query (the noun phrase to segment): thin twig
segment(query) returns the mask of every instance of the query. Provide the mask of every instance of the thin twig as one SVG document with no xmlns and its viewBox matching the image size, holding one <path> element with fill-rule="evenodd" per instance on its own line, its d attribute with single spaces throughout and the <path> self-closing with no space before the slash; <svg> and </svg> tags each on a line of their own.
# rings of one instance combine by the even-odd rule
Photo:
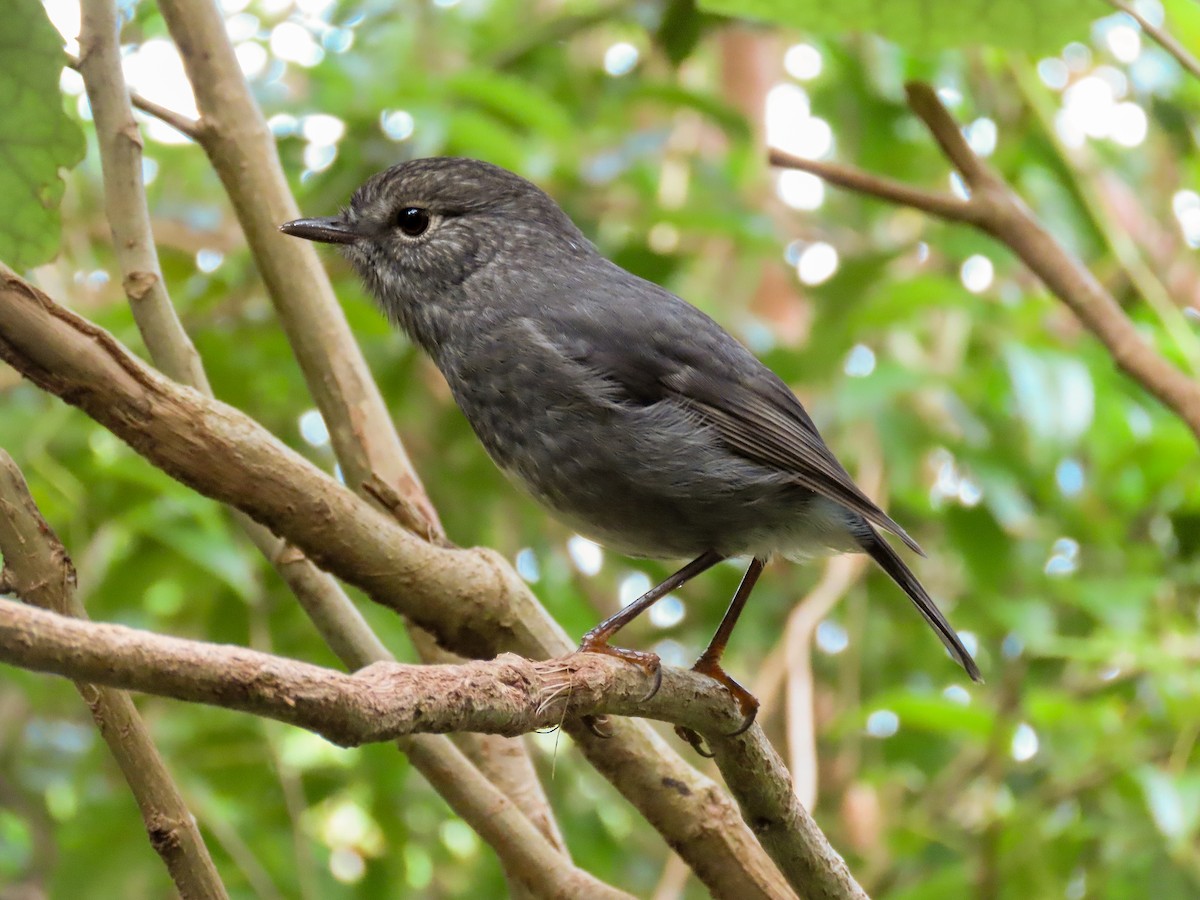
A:
<svg viewBox="0 0 1200 900">
<path fill-rule="evenodd" d="M 153 847 L 163 861 L 182 898 L 224 898 L 228 896 L 195 821 L 155 745 L 146 726 L 127 693 L 108 687 L 98 687 L 85 678 L 76 678 L 75 684 L 136 800 Z M 8 454 L 0 449 L 0 547 L 5 559 L 6 584 L 25 601 L 55 612 L 43 614 L 87 618 L 75 593 L 76 573 L 60 540 L 39 513 L 18 467 Z M 22 605 L 5 601 L 16 608 Z"/>
<path fill-rule="evenodd" d="M 1178 61 L 1180 65 L 1194 77 L 1200 79 L 1200 62 L 1177 40 L 1168 32 L 1164 28 L 1154 25 L 1133 6 L 1123 0 L 1108 0 L 1110 5 L 1134 19 L 1142 29 L 1146 33 Z"/>
<path fill-rule="evenodd" d="M 194 141 L 200 142 L 204 127 L 202 121 L 194 119 L 149 100 L 136 92 L 130 91 L 129 100 L 133 106 L 167 124 Z M 66 54 L 67 65 L 71 68 L 82 73 L 81 59 L 70 54 Z"/>
<path fill-rule="evenodd" d="M 948 220 L 970 222 L 973 210 L 968 202 L 951 195 L 919 189 L 895 180 L 876 175 L 850 166 L 796 156 L 773 147 L 769 152 L 770 165 L 811 173 L 832 184 L 897 204 L 922 210 Z"/>
</svg>

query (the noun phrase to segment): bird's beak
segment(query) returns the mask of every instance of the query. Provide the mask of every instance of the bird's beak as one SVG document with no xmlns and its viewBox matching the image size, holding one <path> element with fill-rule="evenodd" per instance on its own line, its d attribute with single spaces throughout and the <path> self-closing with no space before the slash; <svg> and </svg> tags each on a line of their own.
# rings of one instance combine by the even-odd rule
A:
<svg viewBox="0 0 1200 900">
<path fill-rule="evenodd" d="M 312 241 L 333 244 L 351 244 L 358 240 L 359 235 L 353 228 L 339 217 L 298 219 L 279 225 L 279 230 L 286 234 Z"/>
</svg>

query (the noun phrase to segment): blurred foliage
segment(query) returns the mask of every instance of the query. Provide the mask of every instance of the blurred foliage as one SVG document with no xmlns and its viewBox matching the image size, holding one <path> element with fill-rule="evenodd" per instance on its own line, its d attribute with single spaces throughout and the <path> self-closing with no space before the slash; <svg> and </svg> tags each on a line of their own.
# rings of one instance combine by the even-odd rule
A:
<svg viewBox="0 0 1200 900">
<path fill-rule="evenodd" d="M 52 26 L 38 0 L 13 0 L 6 12 L 7 36 L 0 39 L 0 161 L 0 196 L 6 197 L 5 215 L 0 223 L 0 255 L 10 266 L 28 267 L 49 261 L 57 252 L 59 227 L 58 208 L 65 186 L 58 169 L 75 166 L 84 157 L 84 139 L 78 124 L 64 113 L 58 87 L 58 74 L 62 66 L 61 39 Z"/>
<path fill-rule="evenodd" d="M 701 0 L 700 6 L 709 11 L 804 29 L 817 36 L 862 32 L 877 34 L 914 51 L 978 44 L 1035 52 L 1053 52 L 1087 28 L 1096 10 L 1075 0 L 876 0 L 845 0 L 839 3 L 827 3 L 820 0 Z"/>
<path fill-rule="evenodd" d="M 930 552 L 916 567 L 955 625 L 976 645 L 988 685 L 968 685 L 893 585 L 872 571 L 821 625 L 814 661 L 820 774 L 817 818 L 874 897 L 964 898 L 1200 896 L 1200 638 L 1200 502 L 1195 441 L 1182 425 L 1116 370 L 1104 351 L 1017 261 L 983 236 L 872 200 L 768 172 L 763 161 L 763 91 L 784 84 L 784 135 L 854 164 L 929 187 L 951 188 L 946 164 L 902 101 L 906 77 L 934 81 L 972 139 L 1061 239 L 1088 264 L 1165 356 L 1190 366 L 1194 323 L 1144 299 L 1151 289 L 1195 310 L 1200 219 L 1195 123 L 1200 87 L 1122 16 L 1106 15 L 1039 62 L 986 49 L 931 53 L 870 38 L 738 27 L 683 2 L 616 2 L 227 0 L 229 26 L 306 214 L 332 213 L 367 174 L 406 158 L 434 154 L 475 155 L 515 169 L 544 185 L 611 258 L 689 298 L 734 331 L 795 387 L 850 470 L 884 459 L 887 507 Z M 506 890 L 495 858 L 388 745 L 341 751 L 315 737 L 235 713 L 141 698 L 142 707 L 236 897 L 496 897 Z M 293 601 L 219 508 L 172 482 L 83 415 L 0 370 L 0 442 L 24 467 L 37 500 L 74 555 L 93 617 L 337 665 Z M 0 884 L 43 884 L 52 897 L 165 896 L 170 883 L 145 838 L 136 808 L 76 696 L 66 683 L 7 669 L 0 687 Z M 597 574 L 585 574 L 595 555 L 506 484 L 480 449 L 432 366 L 378 316 L 340 259 L 327 254 L 339 293 L 405 440 L 454 541 L 493 546 L 515 561 L 568 632 L 581 634 L 645 576 L 660 578 L 670 565 L 605 556 Z M 159 124 L 147 123 L 147 181 L 165 277 L 217 391 L 327 470 L 335 461 L 226 200 L 202 153 Z M 662 842 L 557 733 L 530 739 L 576 861 L 639 896 L 651 895 L 668 854 Z M 61 257 L 33 273 L 41 285 L 142 352 L 109 245 L 93 134 L 86 159 L 68 181 Z M 749 682 L 779 647 L 784 617 L 819 577 L 819 566 L 770 568 L 729 649 L 728 668 Z M 683 663 L 704 646 L 740 573 L 724 565 L 683 592 L 684 609 L 630 627 L 626 640 Z M 155 5 L 126 2 L 129 76 L 146 95 L 187 112 Z M 364 613 L 398 655 L 412 657 L 394 616 L 364 601 Z M 1191 47 L 1200 31 L 1196 7 L 1171 0 L 1167 21 Z M 787 750 L 778 697 L 770 697 L 761 721 L 781 751 Z M 77 119 L 88 119 L 78 76 L 61 77 Z M 46 0 L 53 17 L 73 37 L 71 0 Z"/>
</svg>

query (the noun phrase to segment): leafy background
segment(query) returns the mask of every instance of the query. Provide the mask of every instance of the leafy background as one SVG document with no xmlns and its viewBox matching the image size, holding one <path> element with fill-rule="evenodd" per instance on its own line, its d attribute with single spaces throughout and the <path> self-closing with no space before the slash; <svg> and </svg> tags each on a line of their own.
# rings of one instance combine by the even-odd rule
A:
<svg viewBox="0 0 1200 900">
<path fill-rule="evenodd" d="M 434 154 L 476 155 L 524 173 L 547 188 L 611 258 L 693 300 L 742 338 L 797 389 L 852 472 L 885 460 L 887 507 L 931 553 L 918 571 L 977 650 L 989 684 L 967 685 L 892 584 L 871 572 L 820 626 L 814 659 L 820 783 L 816 817 L 873 897 L 1193 897 L 1200 893 L 1199 643 L 1200 509 L 1195 442 L 1181 425 L 1115 371 L 1107 355 L 1014 259 L 975 233 L 765 168 L 763 136 L 930 187 L 953 189 L 946 165 L 902 102 L 905 78 L 935 82 L 975 144 L 1112 290 L 1160 350 L 1194 372 L 1200 214 L 1195 124 L 1200 84 L 1107 4 L 996 2 L 969 33 L 948 3 L 840 5 L 858 28 L 882 27 L 892 40 L 852 32 L 829 4 L 756 2 L 753 11 L 786 24 L 734 26 L 726 2 L 616 2 L 225 0 L 229 28 L 307 214 L 334 212 L 367 174 L 405 158 Z M 339 750 L 307 734 L 232 712 L 139 700 L 236 897 L 502 896 L 504 881 L 492 856 L 389 746 Z M 0 443 L 23 464 L 37 500 L 74 555 L 85 600 L 94 618 L 260 648 L 336 666 L 288 595 L 218 507 L 170 481 L 89 420 L 0 369 Z M 50 896 L 163 896 L 171 886 L 145 839 L 135 806 L 68 684 L 8 669 L 0 685 L 0 886 L 41 885 Z M 483 455 L 433 367 L 383 322 L 341 261 L 329 255 L 340 297 L 450 535 L 459 543 L 492 545 L 517 562 L 551 612 L 576 635 L 666 566 L 597 553 L 515 493 Z M 243 408 L 320 465 L 333 469 L 332 453 L 216 178 L 198 149 L 148 122 L 146 175 L 165 274 L 219 398 Z M 653 894 L 666 858 L 664 845 L 558 733 L 534 737 L 536 756 L 577 862 L 642 897 Z M 66 176 L 59 256 L 33 272 L 41 286 L 142 350 L 119 285 L 102 208 L 99 165 L 80 79 L 63 72 L 64 108 L 87 136 L 87 156 Z M 821 571 L 779 564 L 768 571 L 730 649 L 729 668 L 751 682 L 779 642 L 782 622 Z M 721 566 L 627 638 L 682 663 L 704 645 L 739 571 Z M 146 94 L 188 113 L 162 19 L 151 2 L 125 2 L 128 77 Z M 42 175 L 43 221 L 5 215 L 0 256 L 17 267 L 41 263 L 52 251 L 54 178 Z M 79 156 L 50 99 L 32 116 L 0 122 L 0 151 L 40 126 L 58 137 L 49 160 L 69 168 Z M 29 40 L 19 50 L 0 42 L 0 92 L 53 55 L 53 42 Z M 1200 46 L 1199 8 L 1172 0 L 1165 19 L 1185 45 Z M 366 616 L 397 654 L 412 656 L 393 617 L 364 602 Z M 47 0 L 46 9 L 72 45 L 79 15 L 71 0 Z M 762 718 L 777 746 L 787 746 L 780 716 Z M 1033 8 L 1047 10 L 1042 28 L 1024 28 Z"/>
</svg>

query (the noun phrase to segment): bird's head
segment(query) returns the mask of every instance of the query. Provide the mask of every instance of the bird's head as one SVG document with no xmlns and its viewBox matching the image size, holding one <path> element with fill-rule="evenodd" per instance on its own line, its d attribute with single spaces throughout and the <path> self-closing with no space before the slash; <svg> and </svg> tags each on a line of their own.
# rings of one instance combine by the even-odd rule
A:
<svg viewBox="0 0 1200 900">
<path fill-rule="evenodd" d="M 354 192 L 349 207 L 337 216 L 294 220 L 279 226 L 285 234 L 339 246 L 387 314 L 412 332 L 423 307 L 433 304 L 444 309 L 502 303 L 505 286 L 518 290 L 523 279 L 563 264 L 562 254 L 590 253 L 591 245 L 550 197 L 530 182 L 502 168 L 470 158 L 424 158 L 403 163 L 372 176 Z"/>
</svg>

